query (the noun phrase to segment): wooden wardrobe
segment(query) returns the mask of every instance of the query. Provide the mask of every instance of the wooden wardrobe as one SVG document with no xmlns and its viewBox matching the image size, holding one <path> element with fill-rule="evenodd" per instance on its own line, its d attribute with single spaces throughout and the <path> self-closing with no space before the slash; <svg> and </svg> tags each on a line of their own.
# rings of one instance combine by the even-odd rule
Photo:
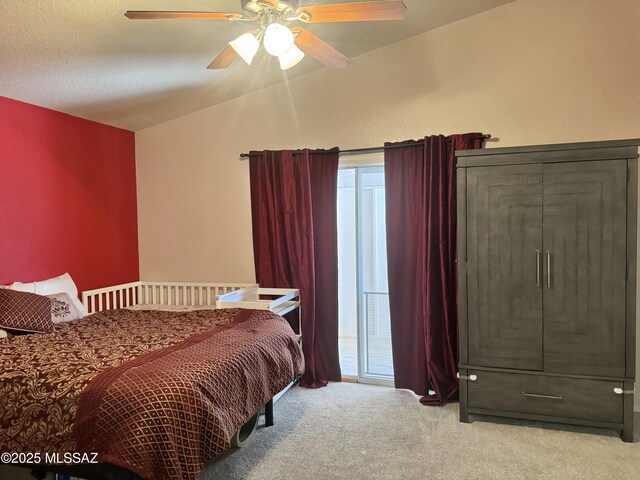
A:
<svg viewBox="0 0 640 480">
<path fill-rule="evenodd" d="M 636 292 L 637 174 L 638 140 L 632 140 L 462 151 L 456 152 L 458 200 L 458 266 L 460 345 L 460 421 L 468 422 L 468 414 L 482 414 L 603 427 L 619 430 L 624 441 L 632 441 L 635 366 Z"/>
</svg>

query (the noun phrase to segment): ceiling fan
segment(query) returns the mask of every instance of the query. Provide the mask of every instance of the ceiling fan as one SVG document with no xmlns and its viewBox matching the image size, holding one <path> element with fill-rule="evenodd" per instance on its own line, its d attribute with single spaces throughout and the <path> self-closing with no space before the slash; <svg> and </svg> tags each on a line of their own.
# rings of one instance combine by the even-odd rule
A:
<svg viewBox="0 0 640 480">
<path fill-rule="evenodd" d="M 124 15 L 130 19 L 190 19 L 239 21 L 259 24 L 255 27 L 234 40 L 209 64 L 208 69 L 221 69 L 229 67 L 239 56 L 250 66 L 259 49 L 261 40 L 268 54 L 278 57 L 282 71 L 297 65 L 304 57 L 306 53 L 328 67 L 336 69 L 343 68 L 350 64 L 350 59 L 309 31 L 300 27 L 289 28 L 284 23 L 298 21 L 309 24 L 317 23 L 401 20 L 405 18 L 406 8 L 402 0 L 384 0 L 307 6 L 298 8 L 298 0 L 240 0 L 243 13 L 187 11 L 127 11 Z"/>
</svg>

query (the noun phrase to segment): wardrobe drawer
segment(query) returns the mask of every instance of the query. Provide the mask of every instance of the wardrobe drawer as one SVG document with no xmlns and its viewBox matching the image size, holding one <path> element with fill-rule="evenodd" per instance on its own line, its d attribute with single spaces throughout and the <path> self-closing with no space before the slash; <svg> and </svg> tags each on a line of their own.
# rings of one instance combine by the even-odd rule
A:
<svg viewBox="0 0 640 480">
<path fill-rule="evenodd" d="M 469 370 L 478 377 L 475 381 L 468 381 L 468 405 L 470 409 L 491 410 L 502 413 L 514 413 L 558 417 L 615 423 L 623 423 L 623 396 L 615 393 L 613 388 L 623 388 L 623 382 L 581 379 L 538 375 L 516 374 L 509 373 Z"/>
</svg>

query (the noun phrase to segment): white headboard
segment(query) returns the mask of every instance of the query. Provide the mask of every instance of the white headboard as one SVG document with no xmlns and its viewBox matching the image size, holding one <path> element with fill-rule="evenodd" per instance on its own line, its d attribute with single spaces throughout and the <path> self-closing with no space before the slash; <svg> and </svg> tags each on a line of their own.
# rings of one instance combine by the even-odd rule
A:
<svg viewBox="0 0 640 480">
<path fill-rule="evenodd" d="M 215 307 L 217 296 L 246 288 L 257 289 L 257 284 L 199 283 L 187 283 L 139 281 L 131 283 L 87 291 L 82 293 L 82 302 L 86 307 L 89 314 L 105 310 L 123 308 L 139 305 L 198 306 Z"/>
</svg>

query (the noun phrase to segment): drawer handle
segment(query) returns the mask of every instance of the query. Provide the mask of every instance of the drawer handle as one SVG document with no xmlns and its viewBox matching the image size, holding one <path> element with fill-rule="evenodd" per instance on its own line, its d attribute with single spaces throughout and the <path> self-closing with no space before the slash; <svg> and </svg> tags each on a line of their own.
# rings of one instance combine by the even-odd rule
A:
<svg viewBox="0 0 640 480">
<path fill-rule="evenodd" d="M 550 395 L 538 394 L 534 393 L 522 392 L 522 395 L 526 397 L 542 398 L 547 399 L 558 400 L 562 400 L 562 396 L 558 395 Z"/>
<path fill-rule="evenodd" d="M 460 375 L 458 372 L 457 374 L 457 378 L 463 380 L 465 380 L 476 381 L 478 377 L 474 374 L 468 375 L 470 376 Z"/>
<path fill-rule="evenodd" d="M 615 388 L 614 389 L 614 393 L 617 395 L 631 395 L 635 393 L 634 390 L 624 390 L 621 388 L 617 387 Z"/>
</svg>

